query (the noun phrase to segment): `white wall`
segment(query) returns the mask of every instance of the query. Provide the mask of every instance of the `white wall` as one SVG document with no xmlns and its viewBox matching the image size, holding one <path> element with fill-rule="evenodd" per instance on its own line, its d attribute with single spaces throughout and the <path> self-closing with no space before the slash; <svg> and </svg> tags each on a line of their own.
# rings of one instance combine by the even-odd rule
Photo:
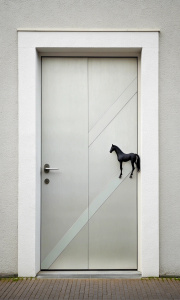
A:
<svg viewBox="0 0 180 300">
<path fill-rule="evenodd" d="M 156 28 L 160 29 L 160 85 L 159 89 L 160 95 L 160 199 L 160 274 L 180 275 L 180 232 L 179 219 L 180 203 L 179 199 L 180 191 L 180 157 L 179 153 L 180 145 L 180 120 L 179 116 L 180 74 L 180 61 L 179 57 L 180 45 L 180 24 L 179 20 L 180 0 L 160 0 L 126 0 L 101 0 L 97 1 L 69 0 L 34 0 L 26 1 L 14 0 L 10 1 L 2 0 L 0 4 L 0 27 L 1 31 L 0 40 L 0 58 L 1 62 L 0 75 L 1 88 L 0 93 L 0 137 L 1 165 L 0 180 L 1 184 L 0 201 L 0 254 L 0 273 L 17 273 L 17 229 L 18 193 L 17 189 L 18 179 L 17 171 L 18 163 L 18 133 L 17 80 L 18 76 L 17 61 L 17 28 L 101 28 L 108 29 L 112 28 L 123 29 L 133 28 L 137 29 Z M 149 159 L 153 159 L 153 144 L 152 147 L 152 155 Z"/>
</svg>

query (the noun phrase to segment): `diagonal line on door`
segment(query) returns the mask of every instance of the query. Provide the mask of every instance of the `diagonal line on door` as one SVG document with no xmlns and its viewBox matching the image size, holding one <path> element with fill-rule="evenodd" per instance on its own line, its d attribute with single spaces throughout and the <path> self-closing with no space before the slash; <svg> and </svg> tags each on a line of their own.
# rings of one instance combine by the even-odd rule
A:
<svg viewBox="0 0 180 300">
<path fill-rule="evenodd" d="M 102 117 L 89 132 L 89 148 L 92 144 L 104 130 L 120 112 L 130 101 L 137 93 L 137 76 L 131 83 L 124 91 L 114 103 L 106 112 Z"/>
<path fill-rule="evenodd" d="M 125 179 L 130 174 L 131 170 L 130 166 L 125 170 L 124 174 L 124 178 L 119 179 L 118 176 L 114 178 L 113 179 L 106 187 L 91 203 L 89 207 L 89 217 L 88 214 L 88 208 L 85 210 L 72 226 L 65 234 L 62 238 L 50 252 L 44 260 L 43 259 L 42 265 L 42 269 L 48 269 L 58 257 L 81 230 L 98 210 L 112 194 Z"/>
<path fill-rule="evenodd" d="M 105 112 L 100 116 L 100 119 L 98 119 L 92 127 L 91 129 L 90 127 L 90 131 L 95 125 L 96 127 L 96 125 L 99 121 L 106 113 L 111 107 L 111 106 L 115 104 L 124 93 L 125 91 L 126 93 L 126 91 L 136 79 L 137 82 L 137 74 L 134 78 L 128 85 L 121 93 L 118 97 L 113 103 L 113 104 L 109 106 Z"/>
</svg>

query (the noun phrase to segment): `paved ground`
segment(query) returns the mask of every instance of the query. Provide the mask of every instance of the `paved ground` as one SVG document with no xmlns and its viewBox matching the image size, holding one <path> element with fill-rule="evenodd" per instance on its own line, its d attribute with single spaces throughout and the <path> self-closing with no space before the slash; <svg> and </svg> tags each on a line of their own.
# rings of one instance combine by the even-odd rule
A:
<svg viewBox="0 0 180 300">
<path fill-rule="evenodd" d="M 24 299 L 22 300 L 31 299 L 83 299 L 122 299 L 164 299 L 162 300 L 171 299 L 180 299 L 180 280 L 172 279 L 155 279 L 0 279 L 0 299 Z"/>
</svg>

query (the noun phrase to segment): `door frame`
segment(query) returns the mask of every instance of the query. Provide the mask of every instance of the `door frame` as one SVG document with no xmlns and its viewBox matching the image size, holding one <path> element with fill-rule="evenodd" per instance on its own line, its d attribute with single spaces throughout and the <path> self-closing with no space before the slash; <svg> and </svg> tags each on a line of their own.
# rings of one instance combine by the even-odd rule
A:
<svg viewBox="0 0 180 300">
<path fill-rule="evenodd" d="M 141 172 L 138 177 L 138 271 L 141 271 L 143 277 L 152 276 L 159 276 L 159 141 L 158 116 L 159 112 L 158 97 L 158 89 L 159 31 L 141 32 L 133 31 L 129 32 L 121 31 L 103 31 L 98 30 L 91 31 L 53 30 L 49 31 L 45 30 L 18 30 L 18 71 L 19 131 L 19 169 L 18 192 L 18 276 L 35 276 L 40 269 L 40 225 L 41 203 L 41 55 L 62 56 L 116 56 L 120 57 L 125 56 L 134 56 L 138 57 L 138 80 L 138 105 L 139 109 L 138 128 L 138 147 L 141 158 Z"/>
</svg>

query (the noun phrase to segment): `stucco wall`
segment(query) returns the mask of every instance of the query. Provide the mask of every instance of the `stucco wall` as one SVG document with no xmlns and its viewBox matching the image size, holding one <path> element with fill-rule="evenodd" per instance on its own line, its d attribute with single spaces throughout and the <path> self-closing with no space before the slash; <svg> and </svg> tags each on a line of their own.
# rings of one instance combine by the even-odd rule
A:
<svg viewBox="0 0 180 300">
<path fill-rule="evenodd" d="M 18 184 L 18 159 L 18 105 L 17 98 L 18 80 L 17 57 L 17 28 L 100 28 L 137 29 L 156 28 L 160 29 L 160 85 L 159 89 L 160 101 L 160 174 L 160 275 L 180 275 L 180 222 L 179 218 L 180 206 L 179 196 L 180 192 L 180 157 L 179 153 L 180 145 L 180 120 L 179 116 L 180 76 L 180 61 L 179 57 L 180 47 L 180 21 L 179 17 L 180 5 L 180 0 L 129 0 L 125 1 L 119 0 L 79 1 L 66 0 L 60 1 L 40 0 L 28 1 L 16 0 L 0 1 L 0 49 L 1 53 L 0 58 L 1 63 L 0 74 L 1 89 L 0 114 L 1 167 L 0 178 L 1 185 L 0 210 L 1 217 L 0 222 L 0 273 L 17 273 L 17 240 Z M 146 159 L 153 159 L 153 144 L 152 147 L 152 157 Z"/>
</svg>

